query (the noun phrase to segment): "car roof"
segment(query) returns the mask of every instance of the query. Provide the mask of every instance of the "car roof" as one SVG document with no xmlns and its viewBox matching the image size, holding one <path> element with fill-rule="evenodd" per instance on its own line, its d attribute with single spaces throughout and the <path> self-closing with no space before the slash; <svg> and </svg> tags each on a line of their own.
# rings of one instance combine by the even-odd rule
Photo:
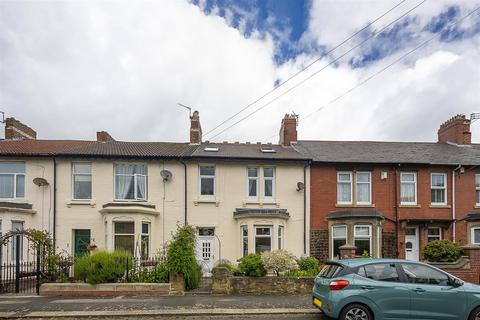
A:
<svg viewBox="0 0 480 320">
<path fill-rule="evenodd" d="M 366 258 L 359 258 L 355 259 L 346 259 L 334 261 L 331 262 L 335 264 L 340 264 L 345 266 L 354 268 L 359 266 L 374 263 L 385 263 L 412 262 L 407 260 L 399 259 L 386 259 Z"/>
</svg>

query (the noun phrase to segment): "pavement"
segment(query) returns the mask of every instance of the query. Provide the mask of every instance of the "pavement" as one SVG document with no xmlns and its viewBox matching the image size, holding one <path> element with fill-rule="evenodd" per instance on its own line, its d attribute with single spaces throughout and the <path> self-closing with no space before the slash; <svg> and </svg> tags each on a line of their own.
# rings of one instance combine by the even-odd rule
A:
<svg viewBox="0 0 480 320">
<path fill-rule="evenodd" d="M 198 320 L 211 319 L 294 319 L 302 320 L 313 319 L 324 319 L 319 311 L 310 304 L 310 295 L 286 296 L 222 296 L 218 295 L 202 296 L 156 296 L 112 297 L 78 298 L 56 297 L 22 296 L 9 296 L 1 295 L 0 300 L 0 319 L 36 318 L 41 319 L 76 319 L 80 318 L 97 319 L 126 319 L 137 318 L 154 319 L 185 318 Z"/>
</svg>

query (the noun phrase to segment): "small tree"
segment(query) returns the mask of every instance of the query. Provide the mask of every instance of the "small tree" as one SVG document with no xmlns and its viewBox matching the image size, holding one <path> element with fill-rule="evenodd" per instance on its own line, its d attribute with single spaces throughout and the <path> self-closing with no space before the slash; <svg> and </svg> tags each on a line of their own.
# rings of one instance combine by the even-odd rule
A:
<svg viewBox="0 0 480 320">
<path fill-rule="evenodd" d="M 267 272 L 262 262 L 261 256 L 258 254 L 250 254 L 240 259 L 239 266 L 238 266 L 241 273 L 242 273 L 246 276 L 253 277 L 260 277 L 265 276 Z"/>
<path fill-rule="evenodd" d="M 263 264 L 267 270 L 272 270 L 278 277 L 281 272 L 290 271 L 298 269 L 298 265 L 295 256 L 287 251 L 283 250 L 276 250 L 278 251 L 266 252 L 261 253 L 261 257 Z"/>
<path fill-rule="evenodd" d="M 460 258 L 463 251 L 461 247 L 456 243 L 449 240 L 436 240 L 427 244 L 424 249 L 424 258 L 431 262 L 455 262 Z"/>
</svg>

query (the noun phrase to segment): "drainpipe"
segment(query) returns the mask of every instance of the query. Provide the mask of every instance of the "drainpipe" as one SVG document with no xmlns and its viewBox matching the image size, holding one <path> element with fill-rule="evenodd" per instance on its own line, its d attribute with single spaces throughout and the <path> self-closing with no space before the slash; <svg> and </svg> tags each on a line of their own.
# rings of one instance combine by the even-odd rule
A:
<svg viewBox="0 0 480 320">
<path fill-rule="evenodd" d="M 394 202 L 395 212 L 396 222 L 395 226 L 396 242 L 396 255 L 398 259 L 399 251 L 399 218 L 398 197 L 398 168 L 395 168 L 394 179 L 394 198 L 395 204 Z M 397 165 L 400 166 L 400 164 Z"/>
<path fill-rule="evenodd" d="M 308 165 L 305 165 L 304 168 L 303 172 L 304 190 L 303 204 L 304 214 L 304 237 L 303 241 L 304 255 L 306 255 L 307 235 L 307 220 L 306 222 L 307 216 L 307 203 L 306 199 L 307 195 L 306 178 L 306 173 Z"/>
<path fill-rule="evenodd" d="M 456 210 L 455 191 L 455 172 L 461 168 L 463 166 L 459 165 L 452 171 L 452 215 L 453 223 L 452 227 L 453 235 L 453 242 L 456 242 Z"/>
<path fill-rule="evenodd" d="M 184 223 L 185 227 L 188 223 L 188 221 L 187 214 L 188 204 L 187 199 L 188 201 L 187 194 L 187 167 L 186 163 L 182 160 L 180 160 L 184 167 L 184 211 Z"/>
<path fill-rule="evenodd" d="M 53 247 L 55 253 L 56 251 L 56 199 L 57 183 L 56 185 L 57 165 L 56 159 L 57 158 L 53 157 L 53 162 L 54 166 L 53 171 L 53 233 L 53 237 L 52 235 L 53 241 Z"/>
</svg>

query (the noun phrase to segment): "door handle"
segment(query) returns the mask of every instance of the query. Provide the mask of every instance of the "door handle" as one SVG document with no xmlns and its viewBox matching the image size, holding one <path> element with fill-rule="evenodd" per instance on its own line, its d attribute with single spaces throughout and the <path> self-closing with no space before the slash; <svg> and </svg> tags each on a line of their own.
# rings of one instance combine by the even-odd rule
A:
<svg viewBox="0 0 480 320">
<path fill-rule="evenodd" d="M 415 292 L 420 293 L 426 292 L 426 290 L 421 288 L 416 288 L 412 290 Z"/>
<path fill-rule="evenodd" d="M 368 290 L 372 290 L 376 288 L 372 286 L 371 286 L 361 286 L 361 289 Z"/>
</svg>

